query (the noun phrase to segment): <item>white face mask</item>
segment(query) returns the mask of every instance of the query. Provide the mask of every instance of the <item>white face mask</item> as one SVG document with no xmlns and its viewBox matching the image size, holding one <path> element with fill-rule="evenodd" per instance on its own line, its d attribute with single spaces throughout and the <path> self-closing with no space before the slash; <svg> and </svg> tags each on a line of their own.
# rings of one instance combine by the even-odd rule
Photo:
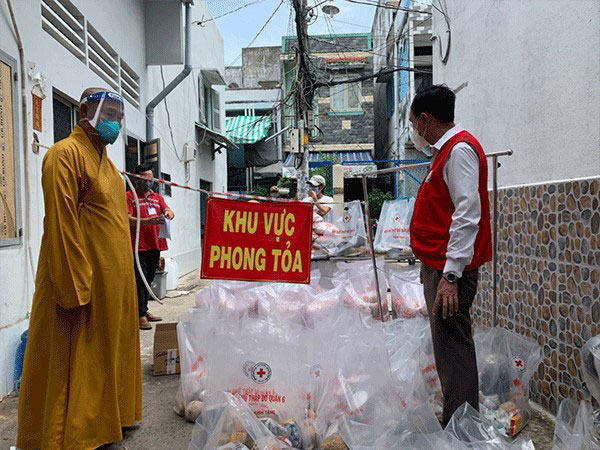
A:
<svg viewBox="0 0 600 450">
<path fill-rule="evenodd" d="M 424 137 L 418 133 L 418 128 L 416 127 L 419 119 L 416 120 L 415 126 L 411 127 L 411 132 L 410 134 L 411 140 L 414 144 L 417 150 L 422 151 L 427 154 L 431 154 L 429 147 L 430 145 Z"/>
</svg>

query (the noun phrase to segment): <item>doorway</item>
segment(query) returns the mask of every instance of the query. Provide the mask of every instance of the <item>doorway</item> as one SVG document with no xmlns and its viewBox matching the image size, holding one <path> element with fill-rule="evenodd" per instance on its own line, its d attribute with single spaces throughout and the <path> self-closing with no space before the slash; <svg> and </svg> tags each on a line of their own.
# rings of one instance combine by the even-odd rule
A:
<svg viewBox="0 0 600 450">
<path fill-rule="evenodd" d="M 206 193 L 200 193 L 200 204 L 201 234 L 203 237 L 205 227 L 206 207 L 206 203 L 208 196 Z M 199 188 L 208 191 L 212 191 L 212 182 L 200 179 L 199 182 Z"/>
</svg>

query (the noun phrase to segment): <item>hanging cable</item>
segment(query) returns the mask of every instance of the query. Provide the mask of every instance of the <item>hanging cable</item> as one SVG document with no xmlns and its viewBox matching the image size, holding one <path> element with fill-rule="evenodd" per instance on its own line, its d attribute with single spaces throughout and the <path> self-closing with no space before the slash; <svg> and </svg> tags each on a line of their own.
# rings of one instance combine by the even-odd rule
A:
<svg viewBox="0 0 600 450">
<path fill-rule="evenodd" d="M 232 14 L 240 10 L 253 5 L 265 1 L 263 0 L 256 0 L 254 1 L 246 4 L 239 7 L 235 9 L 214 17 L 204 20 L 196 21 L 192 22 L 192 24 L 197 25 L 204 26 L 204 24 Z"/>
<path fill-rule="evenodd" d="M 281 0 L 277 7 L 276 8 L 272 13 L 267 20 L 263 25 L 258 32 L 251 41 L 246 47 L 251 47 L 252 45 L 264 30 L 269 23 L 273 18 L 279 9 L 283 4 L 285 0 Z M 242 55 L 241 52 L 229 65 L 229 66 L 233 66 L 239 59 Z"/>
<path fill-rule="evenodd" d="M 139 274 L 148 292 L 152 298 L 162 305 L 163 304 L 154 293 L 146 279 L 142 269 L 139 257 L 139 249 L 140 227 L 141 222 L 139 200 L 136 190 L 131 181 L 127 175 L 122 174 L 122 176 L 125 180 L 133 194 L 135 202 L 136 210 L 136 231 L 134 253 L 134 257 Z"/>
</svg>

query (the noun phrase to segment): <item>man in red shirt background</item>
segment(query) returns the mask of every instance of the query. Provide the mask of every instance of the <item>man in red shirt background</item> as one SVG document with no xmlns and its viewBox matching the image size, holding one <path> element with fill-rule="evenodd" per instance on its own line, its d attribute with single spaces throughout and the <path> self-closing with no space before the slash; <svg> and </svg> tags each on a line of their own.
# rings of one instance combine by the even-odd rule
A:
<svg viewBox="0 0 600 450">
<path fill-rule="evenodd" d="M 143 178 L 134 180 L 139 201 L 140 215 L 139 258 L 143 274 L 149 285 L 153 282 L 160 258 L 160 252 L 168 249 L 166 239 L 159 237 L 160 224 L 164 222 L 165 218 L 170 220 L 174 219 L 174 214 L 168 206 L 161 195 L 152 191 L 153 180 L 153 171 L 151 165 L 138 165 L 133 172 Z M 138 299 L 139 319 L 139 327 L 143 330 L 152 329 L 150 322 L 163 320 L 159 317 L 148 312 L 148 300 L 150 296 L 135 263 L 135 269 Z M 135 246 L 137 213 L 133 192 L 129 191 L 127 195 L 127 202 L 129 215 L 132 245 L 135 252 Z"/>
</svg>

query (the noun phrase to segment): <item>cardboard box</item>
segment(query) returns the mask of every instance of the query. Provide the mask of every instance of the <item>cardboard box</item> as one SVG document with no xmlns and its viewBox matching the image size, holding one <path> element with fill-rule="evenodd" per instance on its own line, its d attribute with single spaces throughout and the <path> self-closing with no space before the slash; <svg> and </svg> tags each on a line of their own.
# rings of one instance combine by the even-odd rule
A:
<svg viewBox="0 0 600 450">
<path fill-rule="evenodd" d="M 157 323 L 154 338 L 153 363 L 153 372 L 154 376 L 161 375 L 176 374 L 180 374 L 180 358 L 178 349 L 177 328 L 177 323 Z"/>
</svg>

